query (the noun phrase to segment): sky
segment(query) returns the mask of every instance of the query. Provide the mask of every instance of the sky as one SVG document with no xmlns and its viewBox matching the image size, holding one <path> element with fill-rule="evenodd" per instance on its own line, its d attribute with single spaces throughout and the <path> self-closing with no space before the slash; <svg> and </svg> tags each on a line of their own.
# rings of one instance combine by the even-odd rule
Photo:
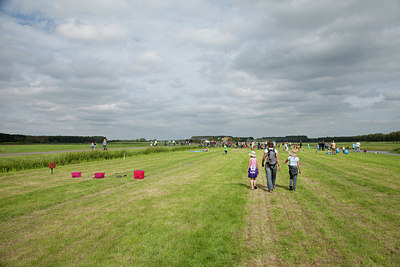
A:
<svg viewBox="0 0 400 267">
<path fill-rule="evenodd" d="M 400 0 L 314 0 L 234 0 L 230 1 L 208 0 L 109 0 L 0 0 L 0 132 L 9 134 L 105 136 L 109 139 L 178 139 L 201 135 L 218 135 L 262 137 L 267 136 L 306 135 L 309 137 L 344 136 L 398 131 L 400 124 Z"/>
</svg>

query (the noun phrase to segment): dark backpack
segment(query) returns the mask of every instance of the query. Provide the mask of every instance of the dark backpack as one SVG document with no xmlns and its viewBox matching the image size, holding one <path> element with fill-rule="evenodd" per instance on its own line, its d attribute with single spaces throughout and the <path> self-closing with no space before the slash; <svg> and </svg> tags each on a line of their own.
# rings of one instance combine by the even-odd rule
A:
<svg viewBox="0 0 400 267">
<path fill-rule="evenodd" d="M 268 149 L 267 158 L 267 164 L 271 166 L 275 166 L 277 162 L 277 158 L 276 154 L 275 149 Z"/>
</svg>

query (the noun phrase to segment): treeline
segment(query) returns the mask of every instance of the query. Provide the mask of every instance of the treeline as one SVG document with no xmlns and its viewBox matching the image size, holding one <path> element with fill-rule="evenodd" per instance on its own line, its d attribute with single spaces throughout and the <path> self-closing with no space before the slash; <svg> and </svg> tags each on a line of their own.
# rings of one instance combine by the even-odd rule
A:
<svg viewBox="0 0 400 267">
<path fill-rule="evenodd" d="M 252 137 L 237 137 L 222 135 L 218 136 L 192 136 L 191 138 L 194 142 L 202 140 L 217 141 L 221 141 L 225 138 L 228 138 L 229 141 L 238 142 L 247 142 L 252 141 L 255 139 Z"/>
<path fill-rule="evenodd" d="M 304 135 L 293 136 L 277 137 L 265 137 L 259 138 L 256 140 L 273 140 L 277 142 L 310 142 L 329 141 L 334 140 L 337 142 L 353 142 L 362 141 L 366 142 L 379 141 L 386 141 L 395 142 L 400 141 L 400 131 L 395 131 L 397 132 L 392 132 L 388 134 L 378 133 L 365 135 L 351 136 L 335 136 L 331 137 L 327 136 L 326 137 L 310 138 Z"/>
<path fill-rule="evenodd" d="M 0 133 L 0 143 L 8 143 L 31 144 L 42 144 L 65 143 L 90 143 L 94 141 L 101 144 L 106 137 L 102 136 L 36 136 L 22 135 L 10 134 Z"/>
</svg>

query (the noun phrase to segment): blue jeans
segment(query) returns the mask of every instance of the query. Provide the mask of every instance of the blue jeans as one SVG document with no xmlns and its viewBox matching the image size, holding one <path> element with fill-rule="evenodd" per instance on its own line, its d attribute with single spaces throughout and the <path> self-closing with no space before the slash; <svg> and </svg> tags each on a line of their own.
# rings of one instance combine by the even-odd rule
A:
<svg viewBox="0 0 400 267">
<path fill-rule="evenodd" d="M 273 166 L 266 164 L 265 167 L 267 183 L 268 190 L 273 190 L 275 187 L 276 176 L 277 170 L 277 165 Z"/>
<path fill-rule="evenodd" d="M 294 166 L 289 166 L 290 183 L 289 186 L 293 188 L 293 191 L 295 191 L 296 187 L 297 178 L 298 172 L 298 168 Z"/>
</svg>

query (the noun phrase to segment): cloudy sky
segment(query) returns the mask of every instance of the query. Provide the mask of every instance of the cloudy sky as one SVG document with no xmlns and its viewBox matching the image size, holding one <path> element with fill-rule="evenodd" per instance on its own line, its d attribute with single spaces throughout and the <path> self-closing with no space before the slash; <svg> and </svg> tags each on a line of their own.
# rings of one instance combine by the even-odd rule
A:
<svg viewBox="0 0 400 267">
<path fill-rule="evenodd" d="M 400 0 L 314 0 L 235 0 L 231 1 L 207 0 L 34 0 L 0 0 L 0 132 L 36 135 L 103 135 L 111 139 L 160 138 L 187 138 L 194 135 L 279 136 L 303 134 L 311 137 L 356 135 L 400 130 Z"/>
</svg>

